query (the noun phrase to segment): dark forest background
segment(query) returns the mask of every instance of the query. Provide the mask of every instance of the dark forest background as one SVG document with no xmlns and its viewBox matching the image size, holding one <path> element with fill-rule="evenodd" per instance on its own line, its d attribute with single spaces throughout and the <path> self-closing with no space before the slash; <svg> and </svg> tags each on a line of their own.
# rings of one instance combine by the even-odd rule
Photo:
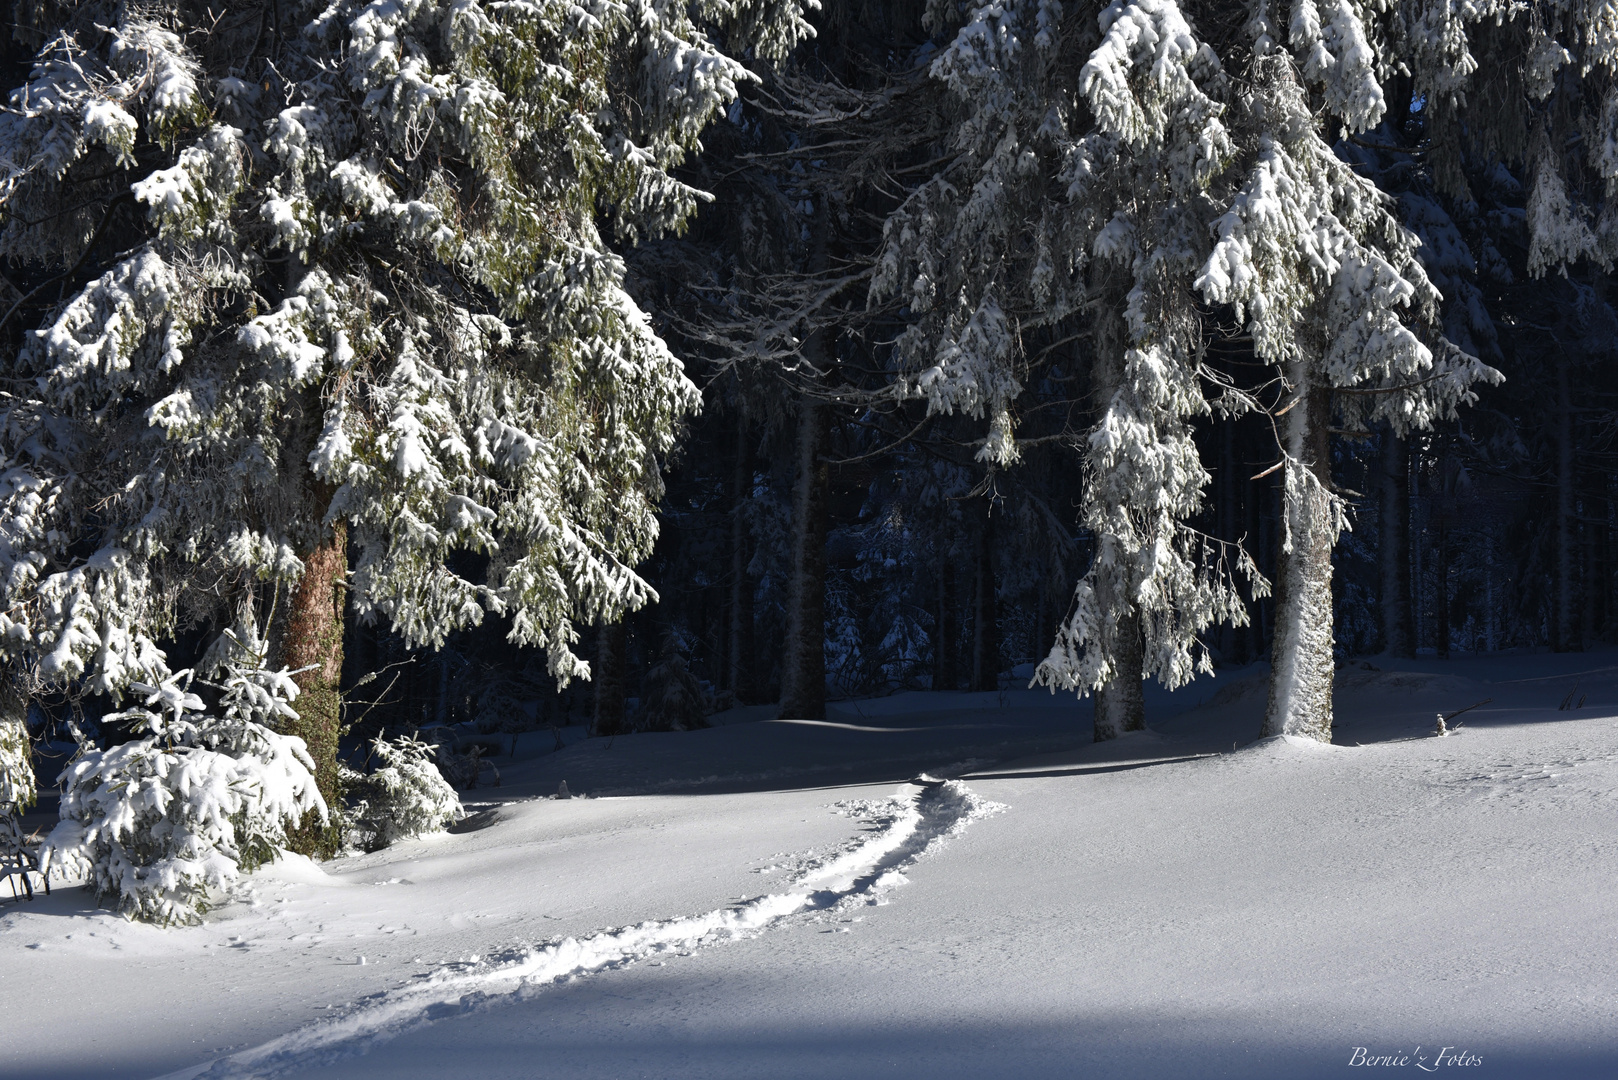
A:
<svg viewBox="0 0 1618 1080">
<path fill-rule="evenodd" d="M 586 628 L 596 679 L 558 690 L 538 652 L 508 645 L 500 619 L 452 636 L 443 650 L 408 650 L 386 630 L 350 622 L 344 648 L 350 736 L 464 720 L 505 732 L 587 723 L 594 734 L 701 726 L 715 710 L 780 702 L 795 715 L 823 715 L 824 700 L 909 689 L 986 690 L 1024 681 L 1048 649 L 1092 550 L 1077 522 L 1081 440 L 1094 414 L 1087 341 L 1043 330 L 1024 339 L 1025 392 L 1016 404 L 1024 455 L 1017 467 L 993 471 L 975 459 L 986 421 L 936 415 L 887 393 L 890 351 L 909 314 L 900 303 L 870 304 L 866 291 L 887 215 L 931 172 L 953 108 L 926 69 L 942 40 L 923 28 L 921 3 L 827 4 L 816 39 L 783 68 L 756 67 L 761 79 L 709 134 L 686 179 L 715 196 L 686 235 L 628 250 L 634 292 L 703 392 L 704 404 L 669 469 L 660 543 L 643 572 L 662 599 L 615 626 Z M 1423 109 L 1406 87 L 1396 121 L 1343 150 L 1404 198 L 1439 200 L 1460 233 L 1461 253 L 1429 269 L 1446 294 L 1450 335 L 1507 376 L 1456 419 L 1406 441 L 1382 429 L 1333 433 L 1333 478 L 1351 505 L 1351 529 L 1335 551 L 1336 648 L 1341 658 L 1544 648 L 1574 652 L 1618 639 L 1618 445 L 1618 330 L 1605 271 L 1587 266 L 1535 280 L 1528 274 L 1523 175 L 1497 163 L 1469 178 L 1477 202 L 1461 206 L 1433 192 L 1422 175 Z M 1198 441 L 1212 480 L 1202 531 L 1246 545 L 1265 574 L 1274 576 L 1280 500 L 1272 419 L 1259 413 L 1234 421 L 1206 419 Z M 1212 628 L 1205 639 L 1218 666 L 1245 665 L 1268 657 L 1273 599 L 1249 599 L 1251 626 Z M 1210 361 L 1239 379 L 1259 365 L 1237 337 L 1209 332 Z"/>
<path fill-rule="evenodd" d="M 385 632 L 354 626 L 346 656 L 355 675 L 398 663 L 397 680 L 374 722 L 589 723 L 597 733 L 696 726 L 714 709 L 784 701 L 795 715 L 814 715 L 817 666 L 831 699 L 912 689 L 987 690 L 1024 681 L 1048 649 L 1092 550 L 1077 522 L 1078 444 L 1093 415 L 1086 344 L 1049 334 L 1022 342 L 1030 367 L 1019 409 L 1022 463 L 992 471 L 973 458 L 984 424 L 884 398 L 888 351 L 909 313 L 867 303 L 865 287 L 887 214 L 929 173 L 949 107 L 925 76 L 931 42 L 914 3 L 828 5 L 818 38 L 788 69 L 770 72 L 710 135 L 690 181 L 716 195 L 687 236 L 630 251 L 636 294 L 703 390 L 705 403 L 669 473 L 661 541 L 644 571 L 662 600 L 596 635 L 596 680 L 555 694 L 539 657 L 504 645 L 498 624 L 456 636 L 440 653 L 403 653 Z M 1401 121 L 1340 152 L 1357 157 L 1403 198 L 1441 200 L 1465 247 L 1429 269 L 1446 293 L 1449 335 L 1507 376 L 1458 417 L 1408 441 L 1383 430 L 1334 432 L 1333 475 L 1352 512 L 1333 562 L 1339 658 L 1544 648 L 1576 652 L 1618 639 L 1618 546 L 1614 546 L 1618 323 L 1599 267 L 1536 279 L 1528 275 L 1523 178 L 1498 164 L 1469 179 L 1479 202 L 1461 206 L 1434 193 L 1421 176 L 1422 110 L 1406 89 Z M 1280 496 L 1270 418 L 1206 421 L 1198 441 L 1212 481 L 1201 530 L 1245 544 L 1267 576 L 1274 576 Z M 1244 665 L 1269 657 L 1273 599 L 1249 599 L 1251 626 L 1213 628 L 1205 639 L 1218 666 Z M 1238 379 L 1257 365 L 1249 349 L 1210 333 L 1210 359 Z M 807 655 L 791 626 L 796 608 L 824 625 L 822 656 Z M 509 703 L 540 698 L 531 720 Z"/>
</svg>

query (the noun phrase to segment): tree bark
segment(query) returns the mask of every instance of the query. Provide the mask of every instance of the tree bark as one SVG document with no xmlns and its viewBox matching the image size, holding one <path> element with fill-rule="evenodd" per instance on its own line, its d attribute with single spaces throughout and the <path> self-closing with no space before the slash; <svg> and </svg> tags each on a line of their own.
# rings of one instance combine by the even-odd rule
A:
<svg viewBox="0 0 1618 1080">
<path fill-rule="evenodd" d="M 1381 491 L 1379 521 L 1380 539 L 1379 552 L 1384 652 L 1393 657 L 1413 657 L 1415 640 L 1412 616 L 1409 535 L 1410 496 L 1409 481 L 1409 443 L 1389 431 L 1383 432 Z"/>
<path fill-rule="evenodd" d="M 1101 742 L 1116 738 L 1126 732 L 1144 730 L 1143 671 L 1144 656 L 1138 611 L 1131 606 L 1117 620 L 1113 650 L 1115 669 L 1113 677 L 1108 683 L 1095 691 L 1094 741 Z"/>
<path fill-rule="evenodd" d="M 1277 558 L 1275 624 L 1269 704 L 1260 736 L 1299 736 L 1331 742 L 1333 673 L 1332 549 L 1335 541 L 1330 519 L 1330 490 L 1329 423 L 1331 412 L 1331 389 L 1314 386 L 1302 364 L 1294 366 L 1294 386 L 1301 399 L 1282 417 L 1285 450 L 1308 475 L 1297 476 L 1285 485 L 1281 510 L 1287 532 Z"/>
<path fill-rule="evenodd" d="M 627 731 L 625 677 L 626 671 L 627 631 L 624 620 L 615 621 L 598 627 L 596 659 L 591 680 L 594 693 L 592 724 L 592 735 L 613 737 Z"/>
<path fill-rule="evenodd" d="M 994 523 L 991 509 L 986 515 L 975 539 L 972 690 L 977 691 L 998 690 L 999 661 L 998 616 L 993 560 Z"/>
<path fill-rule="evenodd" d="M 299 718 L 285 723 L 284 733 L 302 738 L 315 765 L 316 784 L 331 814 L 327 823 L 308 817 L 287 835 L 290 849 L 301 854 L 322 858 L 334 857 L 341 846 L 341 831 L 337 823 L 342 803 L 337 756 L 342 727 L 341 675 L 342 671 L 347 559 L 345 523 L 338 521 L 313 550 L 303 556 L 304 571 L 295 588 L 280 636 L 280 663 L 289 669 L 311 668 L 293 677 L 301 690 L 294 704 Z M 323 511 L 330 503 L 330 491 L 316 501 Z"/>
<path fill-rule="evenodd" d="M 780 717 L 796 719 L 824 719 L 825 711 L 824 594 L 829 472 L 823 453 L 829 416 L 824 405 L 805 398 L 799 406 L 796 454 L 797 473 L 794 491 L 794 528 L 787 633 L 783 660 Z"/>
<path fill-rule="evenodd" d="M 1559 353 L 1556 362 L 1557 413 L 1555 435 L 1557 457 L 1556 482 L 1555 560 L 1553 649 L 1558 652 L 1581 651 L 1575 591 L 1577 587 L 1575 561 L 1575 514 L 1576 484 L 1568 362 L 1564 354 Z"/>
<path fill-rule="evenodd" d="M 748 428 L 746 413 L 739 415 L 733 481 L 733 498 L 731 524 L 731 558 L 729 652 L 729 688 L 739 703 L 750 703 L 754 697 L 754 585 L 749 573 L 751 558 L 751 537 L 744 511 L 752 495 L 753 471 L 752 438 Z"/>
</svg>

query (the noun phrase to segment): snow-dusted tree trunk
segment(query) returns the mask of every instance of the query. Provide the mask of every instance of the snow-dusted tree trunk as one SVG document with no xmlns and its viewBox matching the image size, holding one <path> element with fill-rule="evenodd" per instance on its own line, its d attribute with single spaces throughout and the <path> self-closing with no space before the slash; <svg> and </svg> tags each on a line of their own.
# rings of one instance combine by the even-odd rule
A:
<svg viewBox="0 0 1618 1080">
<path fill-rule="evenodd" d="M 1382 471 L 1380 487 L 1379 527 L 1380 533 L 1379 550 L 1384 651 L 1390 656 L 1409 657 L 1414 655 L 1414 640 L 1411 611 L 1409 549 L 1409 443 L 1389 430 L 1382 435 Z"/>
<path fill-rule="evenodd" d="M 1100 742 L 1116 738 L 1127 732 L 1145 729 L 1143 690 L 1143 650 L 1138 610 L 1127 604 L 1118 617 L 1113 645 L 1114 673 L 1109 682 L 1095 691 L 1094 740 Z"/>
<path fill-rule="evenodd" d="M 314 774 L 321 797 L 327 806 L 341 806 L 337 753 L 342 727 L 342 700 L 340 686 L 343 663 L 344 611 L 347 593 L 347 526 L 339 520 L 328 529 L 316 547 L 303 556 L 304 570 L 292 591 L 287 616 L 280 634 L 280 656 L 276 665 L 299 673 L 293 676 L 299 688 L 296 716 L 284 719 L 283 732 L 303 739 L 315 767 Z M 303 854 L 331 858 L 341 846 L 341 832 L 334 821 L 323 822 L 310 815 L 297 829 L 288 831 L 289 847 Z M 329 506 L 331 491 L 327 489 L 319 504 Z"/>
<path fill-rule="evenodd" d="M 1129 565 L 1125 559 L 1107 558 L 1098 550 L 1093 582 L 1100 610 L 1110 613 L 1111 628 L 1105 639 L 1105 647 L 1113 662 L 1110 679 L 1095 690 L 1094 741 L 1102 742 L 1145 727 L 1143 690 L 1144 654 L 1139 609 L 1130 596 Z M 1094 323 L 1096 361 L 1093 376 L 1093 394 L 1099 403 L 1109 402 L 1124 384 L 1123 358 L 1127 345 L 1126 330 L 1120 312 L 1121 298 L 1114 297 L 1097 312 Z M 1097 539 L 1103 545 L 1116 545 L 1117 539 L 1105 535 Z"/>
<path fill-rule="evenodd" d="M 780 716 L 797 719 L 823 719 L 825 714 L 825 651 L 824 600 L 829 471 L 823 453 L 829 419 L 825 405 L 806 398 L 799 405 L 796 445 L 796 475 L 794 491 L 792 557 L 787 633 L 782 659 Z"/>
<path fill-rule="evenodd" d="M 1329 387 L 1312 386 L 1305 362 L 1292 365 L 1293 387 L 1299 398 L 1283 417 L 1283 446 L 1288 458 L 1283 495 L 1284 541 L 1277 557 L 1275 626 L 1269 704 L 1261 734 L 1301 736 L 1325 742 L 1331 741 L 1333 654 L 1332 551 L 1338 531 L 1331 490 L 1329 427 L 1332 393 Z"/>
</svg>

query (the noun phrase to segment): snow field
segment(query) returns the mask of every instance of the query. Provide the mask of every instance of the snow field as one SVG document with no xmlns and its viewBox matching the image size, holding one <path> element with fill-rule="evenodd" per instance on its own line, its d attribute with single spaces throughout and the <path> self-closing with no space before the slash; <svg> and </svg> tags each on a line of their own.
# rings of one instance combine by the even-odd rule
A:
<svg viewBox="0 0 1618 1080">
<path fill-rule="evenodd" d="M 1604 656 L 1432 659 L 1338 674 L 1339 746 L 1253 738 L 1263 703 L 1261 671 L 1147 697 L 1155 730 L 1092 745 L 1085 715 L 1042 694 L 914 695 L 839 705 L 826 725 L 724 724 L 709 732 L 586 743 L 511 766 L 502 804 L 483 803 L 459 831 L 320 866 L 290 858 L 253 874 L 250 892 L 191 929 L 164 932 L 87 910 L 76 891 L 0 910 L 0 981 L 31 988 L 8 1003 L 7 1025 L 54 1035 L 0 1043 L 0 1075 L 38 1080 L 115 1076 L 291 1076 L 353 1080 L 593 1078 L 1052 1077 L 1303 1078 L 1363 1075 L 1352 1054 L 1473 1053 L 1488 1077 L 1607 1077 L 1618 1062 L 1618 892 L 1618 672 Z M 872 762 L 928 757 L 958 764 L 959 784 L 865 784 Z M 575 792 L 649 785 L 668 794 L 558 801 L 533 797 L 566 777 Z M 1433 716 L 1484 701 L 1452 738 L 1432 738 Z M 1586 708 L 1557 709 L 1576 683 Z"/>
<path fill-rule="evenodd" d="M 447 1015 L 473 1010 L 502 997 L 525 994 L 554 983 L 666 955 L 688 955 L 698 948 L 755 934 L 794 914 L 879 902 L 885 892 L 905 882 L 901 870 L 945 838 L 959 834 L 973 819 L 1002 808 L 981 799 L 960 783 L 928 780 L 907 786 L 893 799 L 850 805 L 846 812 L 876 826 L 874 834 L 804 868 L 789 892 L 770 894 L 700 915 L 655 921 L 523 948 L 515 959 L 495 963 L 473 957 L 466 970 L 441 969 L 417 984 L 381 994 L 354 1014 L 304 1029 L 202 1067 L 177 1071 L 168 1080 L 279 1077 L 362 1053 L 406 1030 Z"/>
</svg>

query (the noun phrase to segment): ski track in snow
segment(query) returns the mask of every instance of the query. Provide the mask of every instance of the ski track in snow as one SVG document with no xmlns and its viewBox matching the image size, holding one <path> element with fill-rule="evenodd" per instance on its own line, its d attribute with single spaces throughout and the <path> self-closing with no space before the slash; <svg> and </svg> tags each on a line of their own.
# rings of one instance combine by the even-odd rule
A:
<svg viewBox="0 0 1618 1080">
<path fill-rule="evenodd" d="M 561 982 L 666 955 L 687 955 L 699 948 L 754 936 L 795 916 L 806 917 L 883 902 L 883 895 L 907 881 L 902 871 L 976 819 L 1005 808 L 984 799 L 958 781 L 939 781 L 923 775 L 889 799 L 839 804 L 839 810 L 876 828 L 875 834 L 848 844 L 836 853 L 805 863 L 788 891 L 765 895 L 706 913 L 603 930 L 580 938 L 569 937 L 541 946 L 523 946 L 496 957 L 442 969 L 419 981 L 371 996 L 346 1016 L 306 1026 L 253 1048 L 165 1075 L 158 1080 L 269 1080 L 361 1054 L 408 1031 L 443 1018 L 519 1000 Z"/>
</svg>

